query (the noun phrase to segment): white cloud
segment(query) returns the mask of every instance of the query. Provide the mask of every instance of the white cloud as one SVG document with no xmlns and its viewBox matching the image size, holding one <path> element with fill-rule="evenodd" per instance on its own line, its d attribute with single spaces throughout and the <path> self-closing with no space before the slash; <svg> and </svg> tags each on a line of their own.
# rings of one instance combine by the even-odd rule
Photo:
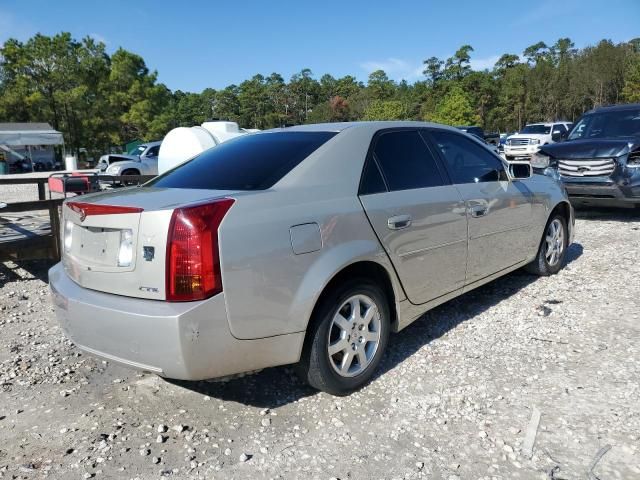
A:
<svg viewBox="0 0 640 480">
<path fill-rule="evenodd" d="M 472 69 L 477 71 L 481 71 L 487 69 L 492 69 L 497 61 L 499 60 L 500 56 L 498 55 L 493 55 L 488 57 L 475 59 L 473 58 L 469 61 Z"/>
<path fill-rule="evenodd" d="M 377 70 L 383 70 L 391 79 L 399 81 L 400 80 L 414 81 L 424 79 L 423 69 L 425 68 L 422 62 L 415 61 L 415 62 L 393 57 L 382 60 L 377 60 L 362 62 L 359 66 L 368 74 Z M 484 58 L 470 59 L 470 65 L 473 70 L 481 71 L 487 69 L 492 69 L 497 61 L 501 57 L 498 55 L 492 55 Z"/>
<path fill-rule="evenodd" d="M 368 61 L 360 63 L 360 67 L 369 74 L 374 71 L 379 70 L 384 70 L 391 79 L 398 80 L 416 80 L 422 76 L 423 67 L 422 62 L 411 62 L 397 58 L 386 58 L 388 59 L 377 61 Z"/>
<path fill-rule="evenodd" d="M 91 37 L 98 42 L 101 42 L 108 46 L 109 42 L 103 35 L 102 35 L 98 33 L 89 33 L 90 38 Z"/>
</svg>

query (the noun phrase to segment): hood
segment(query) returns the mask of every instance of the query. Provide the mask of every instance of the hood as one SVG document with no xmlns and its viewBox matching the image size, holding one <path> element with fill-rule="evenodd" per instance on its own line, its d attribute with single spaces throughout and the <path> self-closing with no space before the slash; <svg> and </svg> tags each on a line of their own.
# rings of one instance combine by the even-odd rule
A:
<svg viewBox="0 0 640 480">
<path fill-rule="evenodd" d="M 595 158 L 609 158 L 621 156 L 636 148 L 640 147 L 640 140 L 636 138 L 617 138 L 613 139 L 588 139 L 567 141 L 543 146 L 540 151 L 554 158 L 576 159 Z"/>
</svg>

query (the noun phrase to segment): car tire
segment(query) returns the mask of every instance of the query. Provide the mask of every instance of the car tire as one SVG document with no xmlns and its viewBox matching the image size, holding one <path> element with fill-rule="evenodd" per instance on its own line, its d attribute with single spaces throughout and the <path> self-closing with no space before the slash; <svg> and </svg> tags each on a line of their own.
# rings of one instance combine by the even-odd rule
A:
<svg viewBox="0 0 640 480">
<path fill-rule="evenodd" d="M 558 273 L 563 267 L 565 263 L 568 244 L 568 237 L 567 222 L 565 217 L 559 213 L 554 213 L 550 218 L 546 225 L 535 260 L 524 268 L 530 273 L 541 276 L 548 276 Z"/>
<path fill-rule="evenodd" d="M 387 345 L 390 329 L 390 317 L 389 302 L 383 290 L 376 284 L 365 278 L 356 278 L 339 285 L 328 292 L 317 306 L 310 321 L 310 326 L 300 362 L 297 369 L 302 379 L 316 389 L 338 396 L 346 395 L 360 388 L 370 381 L 380 363 Z"/>
<path fill-rule="evenodd" d="M 131 175 L 140 175 L 140 172 L 136 170 L 132 169 L 127 169 L 121 173 L 122 176 Z M 136 185 L 140 182 L 136 181 L 123 181 L 124 184 L 129 186 L 134 185 Z"/>
</svg>

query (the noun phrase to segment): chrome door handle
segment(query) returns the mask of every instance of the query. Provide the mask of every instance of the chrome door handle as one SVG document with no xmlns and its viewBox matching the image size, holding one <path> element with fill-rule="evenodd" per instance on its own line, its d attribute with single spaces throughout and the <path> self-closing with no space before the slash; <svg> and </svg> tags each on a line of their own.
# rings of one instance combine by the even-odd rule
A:
<svg viewBox="0 0 640 480">
<path fill-rule="evenodd" d="M 484 205 L 474 205 L 469 208 L 472 217 L 476 218 L 481 217 L 486 215 L 488 210 L 488 207 Z"/>
<path fill-rule="evenodd" d="M 412 222 L 412 219 L 410 215 L 400 215 L 394 216 L 389 218 L 387 224 L 389 229 L 398 230 L 406 228 L 410 226 Z"/>
</svg>

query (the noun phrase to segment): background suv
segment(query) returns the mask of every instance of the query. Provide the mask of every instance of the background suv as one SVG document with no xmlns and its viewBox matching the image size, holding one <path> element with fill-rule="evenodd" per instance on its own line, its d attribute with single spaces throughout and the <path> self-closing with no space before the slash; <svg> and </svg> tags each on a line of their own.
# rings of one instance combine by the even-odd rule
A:
<svg viewBox="0 0 640 480">
<path fill-rule="evenodd" d="M 98 169 L 108 175 L 158 175 L 158 153 L 162 142 L 158 141 L 141 144 L 127 154 L 116 154 L 102 155 L 98 163 Z"/>
<path fill-rule="evenodd" d="M 507 160 L 512 160 L 516 158 L 529 158 L 539 150 L 541 146 L 556 142 L 566 138 L 572 124 L 569 122 L 554 122 L 552 123 L 539 123 L 526 125 L 521 131 L 508 137 L 504 146 L 504 153 Z"/>
<path fill-rule="evenodd" d="M 612 206 L 640 206 L 640 104 L 628 104 L 597 108 L 586 113 L 579 119 L 565 142 L 544 146 L 532 159 L 532 165 L 537 171 L 544 172 L 561 180 L 564 184 L 573 204 Z"/>
</svg>

